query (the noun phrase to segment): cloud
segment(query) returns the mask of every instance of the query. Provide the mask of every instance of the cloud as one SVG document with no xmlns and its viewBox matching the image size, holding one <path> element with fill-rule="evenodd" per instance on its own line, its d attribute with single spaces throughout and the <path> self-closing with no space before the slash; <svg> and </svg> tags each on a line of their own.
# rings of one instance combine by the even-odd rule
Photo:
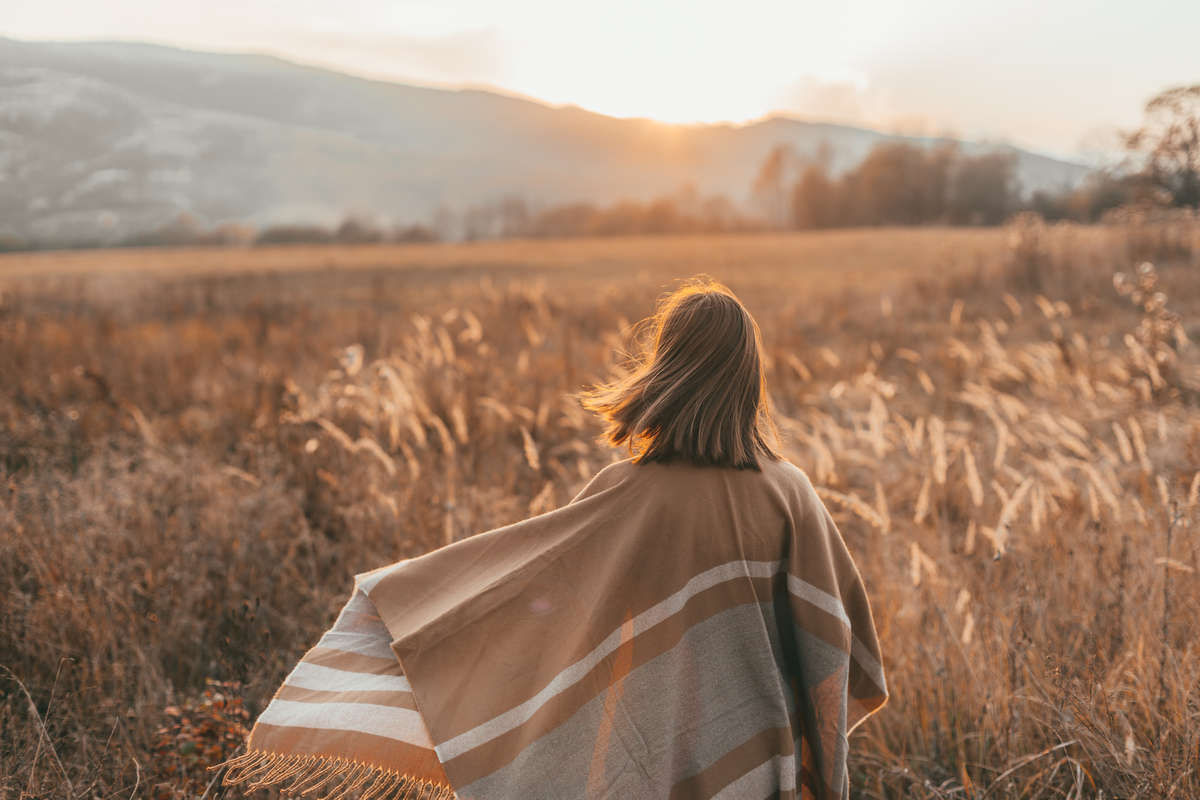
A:
<svg viewBox="0 0 1200 800">
<path fill-rule="evenodd" d="M 854 124 L 862 124 L 873 121 L 880 116 L 884 104 L 882 97 L 851 81 L 828 81 L 813 77 L 804 77 L 788 86 L 781 94 L 777 102 L 780 109 L 807 118 Z"/>
<path fill-rule="evenodd" d="M 917 136 L 955 135 L 948 119 L 908 109 L 897 103 L 893 93 L 881 87 L 852 80 L 829 80 L 813 77 L 805 77 L 791 83 L 779 96 L 776 102 L 780 111 L 809 120 L 869 127 L 894 133 Z"/>
</svg>

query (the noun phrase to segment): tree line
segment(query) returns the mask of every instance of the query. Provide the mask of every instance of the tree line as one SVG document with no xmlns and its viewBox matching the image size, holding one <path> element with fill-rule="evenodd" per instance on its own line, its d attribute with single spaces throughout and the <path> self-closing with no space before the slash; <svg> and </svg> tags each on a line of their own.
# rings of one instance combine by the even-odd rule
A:
<svg viewBox="0 0 1200 800">
<path fill-rule="evenodd" d="M 460 237 L 467 240 L 498 238 L 540 238 L 584 236 L 642 235 L 746 232 L 762 230 L 766 227 L 761 220 L 744 213 L 723 194 L 702 196 L 693 185 L 687 185 L 676 192 L 646 201 L 622 200 L 608 205 L 586 202 L 571 202 L 533 211 L 520 198 L 507 198 L 495 203 L 474 206 L 462 216 Z"/>
<path fill-rule="evenodd" d="M 776 147 L 764 161 L 755 180 L 752 194 L 756 207 L 769 224 L 776 228 L 807 229 L 856 226 L 941 224 L 958 225 L 993 225 L 1002 223 L 1018 211 L 1034 211 L 1049 220 L 1098 221 L 1111 210 L 1124 206 L 1200 207 L 1200 85 L 1171 88 L 1147 102 L 1143 127 L 1123 135 L 1127 159 L 1116 168 L 1096 170 L 1078 186 L 1061 192 L 1037 191 L 1023 197 L 1016 175 L 1016 154 L 999 152 L 967 156 L 956 143 L 945 142 L 929 147 L 903 142 L 881 142 L 856 167 L 836 176 L 829 174 L 827 153 L 803 160 L 787 147 Z"/>
<path fill-rule="evenodd" d="M 121 246 L 175 246 L 319 244 L 419 243 L 436 241 L 440 238 L 431 227 L 421 224 L 402 224 L 383 226 L 359 216 L 349 215 L 336 225 L 329 226 L 310 223 L 278 224 L 258 229 L 248 225 L 230 224 L 210 228 L 203 225 L 191 214 L 183 213 L 167 224 L 145 233 L 129 237 L 121 242 Z"/>
<path fill-rule="evenodd" d="M 1137 129 L 1123 133 L 1123 141 L 1128 157 L 1126 163 L 1114 169 L 1096 171 L 1078 188 L 1060 195 L 1036 194 L 1031 198 L 1030 208 L 1048 219 L 1096 220 L 1112 209 L 1125 206 L 1200 208 L 1200 84 L 1169 88 L 1146 102 L 1143 125 Z"/>
<path fill-rule="evenodd" d="M 799 229 L 886 225 L 955 224 L 992 225 L 1001 223 L 1020 206 L 1015 154 L 991 153 L 975 156 L 964 155 L 956 144 L 946 143 L 929 148 L 906 142 L 885 142 L 876 146 L 857 166 L 837 176 L 831 174 L 825 158 L 802 160 L 787 148 L 776 148 L 767 156 L 753 184 L 752 195 L 755 206 L 773 227 Z"/>
</svg>

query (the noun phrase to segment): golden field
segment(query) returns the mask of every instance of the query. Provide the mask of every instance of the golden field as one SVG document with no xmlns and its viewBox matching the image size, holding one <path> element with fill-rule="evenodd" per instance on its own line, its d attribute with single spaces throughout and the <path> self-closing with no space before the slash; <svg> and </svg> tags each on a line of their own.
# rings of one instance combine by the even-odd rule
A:
<svg viewBox="0 0 1200 800">
<path fill-rule="evenodd" d="M 1002 229 L 894 229 L 785 235 L 500 242 L 479 244 L 11 254 L 0 263 L 0 798 L 218 797 L 205 765 L 230 754 L 292 664 L 332 621 L 351 588 L 351 575 L 565 503 L 600 466 L 622 455 L 595 444 L 600 429 L 570 393 L 611 374 L 657 297 L 678 279 L 705 272 L 732 286 L 759 320 L 769 355 L 768 378 L 785 451 L 819 486 L 866 578 L 881 635 L 892 700 L 851 737 L 855 798 L 1192 798 L 1200 796 L 1200 508 L 1200 222 L 1134 220 L 1103 227 L 1044 226 L 1030 220 Z"/>
</svg>

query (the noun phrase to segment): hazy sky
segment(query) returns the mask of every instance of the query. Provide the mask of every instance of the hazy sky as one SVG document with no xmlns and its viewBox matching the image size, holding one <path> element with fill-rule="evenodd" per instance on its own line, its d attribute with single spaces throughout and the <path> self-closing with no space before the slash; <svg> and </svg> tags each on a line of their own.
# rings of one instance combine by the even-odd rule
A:
<svg viewBox="0 0 1200 800">
<path fill-rule="evenodd" d="M 1137 124 L 1144 100 L 1169 84 L 1200 83 L 1200 0 L 1145 0 L 1101 3 L 1094 0 L 863 0 L 817 3 L 794 0 L 609 0 L 587 3 L 564 0 L 294 0 L 207 0 L 203 3 L 166 0 L 35 0 L 9 4 L 0 23 L 0 34 L 23 39 L 111 39 L 146 40 L 212 50 L 255 50 L 363 75 L 429 84 L 494 86 L 557 104 L 573 104 L 616 116 L 645 116 L 670 121 L 747 121 L 774 111 L 916 133 L 951 133 L 970 138 L 1003 139 L 1050 152 L 1073 154 L 1103 148 L 1113 128 Z"/>
</svg>

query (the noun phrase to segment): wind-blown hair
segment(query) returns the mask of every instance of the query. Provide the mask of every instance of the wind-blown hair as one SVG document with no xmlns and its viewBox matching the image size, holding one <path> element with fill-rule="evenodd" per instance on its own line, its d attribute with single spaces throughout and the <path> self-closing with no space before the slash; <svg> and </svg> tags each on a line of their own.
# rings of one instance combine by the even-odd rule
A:
<svg viewBox="0 0 1200 800">
<path fill-rule="evenodd" d="M 767 432 L 778 442 L 778 436 L 770 412 L 763 365 L 761 335 L 755 320 L 730 289 L 708 278 L 692 280 L 661 300 L 655 313 L 638 325 L 653 328 L 652 346 L 644 346 L 632 372 L 605 384 L 580 392 L 580 403 L 608 423 L 603 439 L 614 446 L 627 445 L 636 463 L 684 459 L 695 464 L 757 469 L 761 458 L 777 460 L 781 457 L 768 442 Z"/>
</svg>

